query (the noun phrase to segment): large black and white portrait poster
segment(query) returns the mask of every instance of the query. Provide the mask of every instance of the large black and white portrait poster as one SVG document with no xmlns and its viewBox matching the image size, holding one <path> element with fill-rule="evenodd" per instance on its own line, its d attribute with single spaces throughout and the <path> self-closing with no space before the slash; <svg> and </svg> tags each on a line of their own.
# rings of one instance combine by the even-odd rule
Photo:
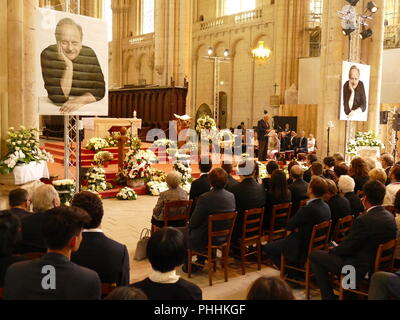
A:
<svg viewBox="0 0 400 320">
<path fill-rule="evenodd" d="M 92 115 L 97 116 L 108 115 L 108 50 L 107 25 L 105 21 L 89 17 L 56 11 L 50 9 L 40 8 L 37 12 L 36 20 L 37 32 L 37 62 L 39 71 L 37 75 L 39 107 L 39 115 L 59 115 L 63 114 L 76 115 Z"/>
<path fill-rule="evenodd" d="M 367 65 L 343 61 L 341 93 L 340 120 L 361 121 L 368 121 L 368 116 L 369 89 L 370 83 L 370 66 Z"/>
</svg>

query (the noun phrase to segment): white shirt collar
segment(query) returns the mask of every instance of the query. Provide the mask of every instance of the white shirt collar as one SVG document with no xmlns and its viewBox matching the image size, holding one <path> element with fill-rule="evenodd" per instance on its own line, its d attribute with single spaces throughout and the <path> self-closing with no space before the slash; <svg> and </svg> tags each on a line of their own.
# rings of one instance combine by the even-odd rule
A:
<svg viewBox="0 0 400 320">
<path fill-rule="evenodd" d="M 209 173 L 200 173 L 200 176 L 207 175 Z"/>
<path fill-rule="evenodd" d="M 374 208 L 381 207 L 381 205 L 376 205 L 378 206 L 374 206 L 368 209 L 366 212 L 368 212 L 374 209 Z"/>
<path fill-rule="evenodd" d="M 91 229 L 83 229 L 82 233 L 83 232 L 92 232 L 103 233 L 102 229 L 98 228 L 95 228 Z"/>
<path fill-rule="evenodd" d="M 176 274 L 176 270 L 173 270 L 169 272 L 162 273 L 158 271 L 154 270 L 152 270 L 152 272 L 149 277 L 150 280 L 157 283 L 177 283 L 180 278 L 180 276 Z"/>
</svg>

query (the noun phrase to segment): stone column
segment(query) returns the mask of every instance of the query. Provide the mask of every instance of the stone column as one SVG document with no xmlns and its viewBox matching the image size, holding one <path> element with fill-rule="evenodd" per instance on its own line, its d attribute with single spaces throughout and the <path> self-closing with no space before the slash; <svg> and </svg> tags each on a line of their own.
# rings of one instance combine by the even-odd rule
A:
<svg viewBox="0 0 400 320">
<path fill-rule="evenodd" d="M 330 131 L 330 145 L 331 155 L 335 152 L 345 152 L 345 121 L 339 121 L 339 108 L 341 89 L 342 60 L 347 60 L 348 51 L 348 38 L 343 36 L 339 19 L 337 13 L 343 6 L 342 1 L 332 0 L 324 0 L 324 7 L 321 44 L 321 64 L 320 77 L 314 80 L 321 82 L 319 96 L 319 103 L 317 111 L 317 128 L 316 137 L 319 157 L 325 157 L 327 153 L 327 129 L 329 121 L 333 121 L 335 128 Z"/>
<path fill-rule="evenodd" d="M 1 34 L 5 35 L 5 40 L 0 42 L 0 158 L 6 153 L 6 149 L 5 140 L 7 135 L 8 123 L 8 69 L 7 38 L 8 34 L 7 15 L 7 1 L 0 1 L 0 30 Z"/>
<path fill-rule="evenodd" d="M 110 85 L 114 87 L 122 87 L 122 50 L 121 45 L 122 47 L 121 38 L 121 19 L 120 1 L 114 1 L 112 2 L 113 20 L 113 30 L 112 53 L 112 64 L 111 68 L 112 72 L 112 78 L 110 81 Z"/>
</svg>

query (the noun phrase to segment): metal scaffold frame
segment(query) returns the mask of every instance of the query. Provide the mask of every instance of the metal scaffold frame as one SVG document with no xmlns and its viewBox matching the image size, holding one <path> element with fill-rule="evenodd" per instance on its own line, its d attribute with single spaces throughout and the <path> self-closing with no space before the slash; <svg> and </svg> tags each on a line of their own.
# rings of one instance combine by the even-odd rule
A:
<svg viewBox="0 0 400 320">
<path fill-rule="evenodd" d="M 80 153 L 79 120 L 79 116 L 73 116 L 65 115 L 64 118 L 64 179 L 74 179 L 76 184 L 76 191 L 79 192 L 80 188 Z"/>
</svg>

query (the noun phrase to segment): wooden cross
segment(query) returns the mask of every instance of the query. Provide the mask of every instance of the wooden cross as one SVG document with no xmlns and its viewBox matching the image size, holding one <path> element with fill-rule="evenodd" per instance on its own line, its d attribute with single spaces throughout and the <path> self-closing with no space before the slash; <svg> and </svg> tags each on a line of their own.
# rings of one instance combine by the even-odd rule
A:
<svg viewBox="0 0 400 320">
<path fill-rule="evenodd" d="M 278 87 L 280 86 L 275 83 L 273 86 L 275 90 L 275 96 L 277 92 L 277 87 Z"/>
</svg>

